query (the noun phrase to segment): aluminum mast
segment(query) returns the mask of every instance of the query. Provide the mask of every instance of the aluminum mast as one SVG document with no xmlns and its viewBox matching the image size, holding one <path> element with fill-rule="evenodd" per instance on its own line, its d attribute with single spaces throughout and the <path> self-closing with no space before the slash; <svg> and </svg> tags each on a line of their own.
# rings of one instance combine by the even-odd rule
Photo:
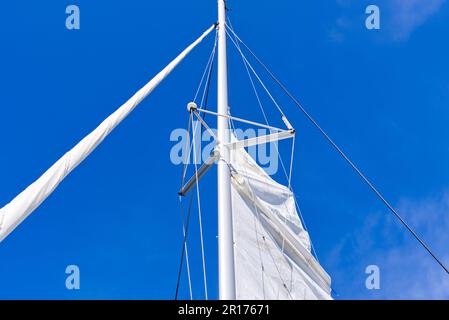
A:
<svg viewBox="0 0 449 320">
<path fill-rule="evenodd" d="M 220 148 L 221 156 L 217 166 L 218 176 L 218 236 L 219 258 L 219 298 L 222 300 L 232 300 L 236 299 L 235 284 L 234 252 L 232 212 L 231 205 L 231 192 L 230 185 L 231 181 L 230 172 L 228 165 L 229 161 L 229 150 L 222 146 L 230 141 L 227 118 L 218 116 L 217 119 L 217 136 L 221 145 Z M 226 31 L 225 27 L 226 21 L 226 11 L 225 0 L 218 0 L 218 67 L 217 100 L 217 108 L 218 114 L 228 114 L 228 94 L 227 71 Z"/>
</svg>

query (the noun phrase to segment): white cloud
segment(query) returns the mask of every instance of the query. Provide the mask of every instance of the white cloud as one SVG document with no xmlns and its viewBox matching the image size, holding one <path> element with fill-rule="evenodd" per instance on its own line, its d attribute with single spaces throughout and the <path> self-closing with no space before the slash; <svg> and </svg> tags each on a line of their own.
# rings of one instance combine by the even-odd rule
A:
<svg viewBox="0 0 449 320">
<path fill-rule="evenodd" d="M 351 28 L 351 24 L 350 20 L 345 17 L 341 16 L 342 17 L 337 18 L 335 22 L 335 26 L 332 27 L 328 33 L 328 36 L 331 41 L 336 42 L 343 42 L 345 39 L 345 33 Z"/>
<path fill-rule="evenodd" d="M 389 0 L 388 2 L 390 6 L 392 22 L 391 27 L 394 40 L 401 41 L 407 40 L 414 30 L 422 25 L 433 15 L 437 12 L 446 1 L 447 0 Z"/>
<path fill-rule="evenodd" d="M 362 1 L 366 4 L 360 4 L 359 2 L 351 0 L 336 0 L 340 15 L 336 20 L 333 27 L 330 28 L 329 37 L 332 41 L 341 42 L 345 39 L 347 34 L 352 30 L 359 30 L 363 27 L 364 29 L 366 16 L 361 10 L 370 4 L 375 4 L 380 8 L 381 26 L 380 35 L 384 35 L 386 40 L 391 40 L 400 42 L 408 40 L 412 33 L 418 28 L 426 23 L 430 18 L 436 14 L 448 0 L 390 0 Z M 364 33 L 367 30 L 363 29 Z"/>
<path fill-rule="evenodd" d="M 345 39 L 345 35 L 341 32 L 334 28 L 330 32 L 329 30 L 328 36 L 331 41 L 339 43 L 343 42 Z"/>
<path fill-rule="evenodd" d="M 432 258 L 417 242 L 402 225 L 390 216 L 388 212 L 380 212 L 367 216 L 362 227 L 350 234 L 342 241 L 336 244 L 333 254 L 328 257 L 327 263 L 333 271 L 337 271 L 332 274 L 334 282 L 340 285 L 344 292 L 340 292 L 344 298 L 406 299 L 449 299 L 449 277 Z M 439 195 L 418 201 L 407 199 L 400 201 L 398 208 L 399 212 L 428 244 L 429 246 L 445 264 L 449 266 L 449 192 L 445 192 Z M 366 265 L 375 264 L 379 266 L 381 271 L 381 290 L 367 290 L 364 285 L 365 276 L 364 271 Z M 342 291 L 337 287 L 337 291 Z"/>
</svg>

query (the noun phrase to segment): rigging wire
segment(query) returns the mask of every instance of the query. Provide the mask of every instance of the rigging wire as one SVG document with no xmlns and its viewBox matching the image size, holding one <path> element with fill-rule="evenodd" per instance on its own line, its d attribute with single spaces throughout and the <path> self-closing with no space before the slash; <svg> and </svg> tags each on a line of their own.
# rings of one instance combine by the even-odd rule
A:
<svg viewBox="0 0 449 320">
<path fill-rule="evenodd" d="M 217 30 L 214 44 L 208 65 L 209 66 L 208 71 L 206 68 L 205 72 L 207 71 L 207 77 L 206 80 L 200 104 L 200 108 L 204 110 L 207 110 L 208 104 L 208 99 L 209 95 L 213 69 L 215 59 L 215 55 L 218 42 L 218 30 Z M 203 120 L 204 120 L 206 116 L 206 112 L 204 112 L 201 116 Z M 201 136 L 202 136 L 204 128 L 203 126 L 200 126 L 201 132 Z M 199 90 L 200 86 L 198 89 Z"/>
<path fill-rule="evenodd" d="M 242 57 L 246 62 L 246 63 L 249 67 L 260 83 L 274 104 L 281 115 L 281 116 L 285 116 L 284 112 L 283 111 L 268 89 L 260 78 L 259 76 L 250 63 L 244 55 L 242 55 Z M 241 50 L 239 50 L 237 45 L 235 41 L 232 38 L 227 30 L 232 30 L 229 28 L 230 27 L 226 28 L 226 33 L 231 41 L 232 41 L 239 51 L 241 52 Z"/>
<path fill-rule="evenodd" d="M 213 64 L 213 62 L 216 50 L 217 42 L 217 32 L 215 37 L 214 44 L 214 45 L 210 54 L 206 65 L 204 70 L 194 97 L 193 100 L 195 102 L 197 98 L 205 77 L 209 69 L 209 66 Z"/>
<path fill-rule="evenodd" d="M 248 51 L 259 64 L 270 76 L 291 100 L 298 106 L 301 111 L 320 132 L 324 137 L 332 146 L 344 159 L 349 165 L 388 208 L 391 212 L 430 255 L 440 266 L 449 275 L 449 270 L 437 256 L 433 252 L 424 241 L 409 225 L 396 210 L 377 189 L 371 182 L 358 168 L 338 146 L 330 137 L 326 132 L 302 106 L 298 101 L 287 89 L 284 85 L 258 57 L 253 52 L 235 33 L 231 28 L 227 28 L 232 32 L 235 37 Z"/>
<path fill-rule="evenodd" d="M 292 175 L 294 159 L 294 155 L 295 147 L 296 136 L 293 136 L 292 141 L 291 157 L 290 160 L 290 169 L 288 179 L 288 183 L 289 181 L 288 187 L 291 191 L 292 187 L 291 186 Z"/>
<path fill-rule="evenodd" d="M 217 44 L 218 42 L 218 38 L 217 34 L 216 34 L 214 46 L 212 53 L 212 57 L 205 86 L 202 97 L 201 103 L 200 105 L 202 109 L 207 110 L 208 98 L 209 96 L 210 86 L 212 75 L 214 63 L 215 59 L 214 59 L 216 51 Z M 206 115 L 207 114 L 203 113 L 203 121 L 204 119 Z"/>
<path fill-rule="evenodd" d="M 198 208 L 198 214 L 199 222 L 200 236 L 201 252 L 202 260 L 203 276 L 205 295 L 205 299 L 208 300 L 207 280 L 206 271 L 206 266 L 204 250 L 204 242 L 203 237 L 202 218 L 201 207 L 200 194 L 198 176 L 198 171 L 196 159 L 195 131 L 192 132 L 193 138 L 193 146 L 194 150 L 193 154 L 194 160 L 195 175 L 196 185 L 197 196 Z M 193 117 L 192 112 L 189 116 Z"/>
<path fill-rule="evenodd" d="M 196 156 L 195 133 L 197 129 L 198 121 L 192 131 L 192 144 L 189 143 L 189 150 L 185 157 L 184 163 L 187 164 L 193 149 L 194 164 L 196 181 L 197 198 L 198 202 L 199 217 L 200 235 L 202 257 L 203 271 L 203 277 L 204 281 L 205 293 L 206 300 L 208 299 L 207 286 L 205 263 L 204 247 L 203 243 L 203 239 L 201 205 L 199 190 L 198 177 L 198 173 L 196 161 Z M 192 292 L 190 274 L 190 269 L 188 259 L 187 242 L 186 244 L 188 233 L 188 228 L 190 220 L 192 203 L 193 201 L 193 192 L 190 197 L 188 210 L 187 217 L 187 221 L 184 228 L 184 222 L 182 216 L 182 197 L 180 197 L 180 209 L 181 217 L 183 225 L 183 231 L 184 235 L 182 251 L 180 264 L 178 272 L 178 276 L 176 289 L 175 300 L 177 300 L 179 291 L 180 281 L 182 272 L 184 252 L 186 256 L 187 269 L 190 294 L 192 300 Z M 188 133 L 190 138 L 190 129 L 193 122 L 193 116 L 190 112 L 188 127 L 189 129 Z M 181 182 L 181 188 L 184 184 L 186 172 L 186 169 L 183 168 L 183 172 Z"/>
<path fill-rule="evenodd" d="M 178 273 L 177 283 L 176 287 L 175 300 L 179 299 L 178 298 L 180 284 L 184 259 L 185 254 L 190 298 L 192 301 L 193 297 L 190 272 L 190 266 L 188 256 L 187 240 L 188 232 L 188 228 L 190 221 L 191 209 L 193 201 L 193 194 L 192 192 L 189 202 L 187 217 L 185 224 L 182 213 L 182 197 L 180 197 L 180 210 L 183 232 L 183 244 Z M 217 44 L 217 33 L 216 33 L 213 47 L 195 94 L 193 101 L 196 101 L 204 80 L 205 75 L 208 74 L 202 97 L 201 104 L 202 106 L 204 99 L 207 103 L 207 98 L 209 93 L 210 81 Z M 188 151 L 185 156 L 183 164 L 181 179 L 181 188 L 184 184 L 187 171 L 187 167 L 190 157 L 193 145 L 193 140 L 188 143 Z M 193 117 L 190 114 L 188 122 L 187 131 L 188 137 L 187 141 L 190 141 L 190 129 L 191 131 Z M 196 131 L 199 123 L 197 122 L 193 131 Z M 205 104 L 204 109 L 208 108 Z"/>
<path fill-rule="evenodd" d="M 182 223 L 183 233 L 183 243 L 178 274 L 177 283 L 176 287 L 175 300 L 177 300 L 178 296 L 184 258 L 184 253 L 186 257 L 187 274 L 188 278 L 189 291 L 191 300 L 193 299 L 192 287 L 191 284 L 190 269 L 187 246 L 187 238 L 188 228 L 190 220 L 190 216 L 191 208 L 193 197 L 193 193 L 192 193 L 189 204 L 187 217 L 185 224 L 182 212 L 182 206 L 183 202 L 181 197 L 179 197 L 180 203 L 180 215 Z M 188 160 L 190 157 L 190 153 L 191 147 L 189 143 L 189 152 L 185 155 L 183 163 L 182 175 L 181 180 L 181 188 L 184 184 Z M 191 118 L 190 116 L 188 120 L 187 130 L 188 138 L 190 138 Z"/>
<path fill-rule="evenodd" d="M 180 282 L 180 278 L 182 273 L 182 268 L 183 264 L 184 254 L 186 255 L 186 260 L 188 280 L 191 300 L 193 298 L 190 273 L 190 267 L 188 257 L 187 242 L 186 244 L 188 232 L 187 234 L 190 219 L 190 215 L 193 197 L 193 192 L 189 201 L 189 208 L 188 210 L 186 226 L 184 228 L 184 222 L 182 214 L 182 198 L 180 195 L 180 208 L 181 218 L 183 226 L 183 249 L 182 249 L 180 266 L 178 272 L 177 288 L 176 289 L 175 300 L 177 300 Z M 191 154 L 193 149 L 194 157 L 195 169 L 195 173 L 197 176 L 196 155 L 196 150 L 194 142 L 195 137 L 193 133 L 193 136 L 189 145 L 188 151 L 186 154 L 183 162 L 183 166 L 181 182 L 181 189 L 184 184 L 187 170 L 187 165 Z M 193 119 L 192 113 L 189 117 L 188 128 L 188 142 L 190 139 L 190 128 L 194 132 L 196 131 L 198 126 L 198 122 L 195 123 L 195 127 L 192 128 Z M 201 238 L 202 236 L 202 228 L 201 230 Z M 206 300 L 207 298 L 207 292 L 206 294 Z"/>
<path fill-rule="evenodd" d="M 213 67 L 214 62 L 212 62 L 209 73 L 205 89 L 206 94 L 204 100 L 204 105 L 202 102 L 202 108 L 203 110 L 207 110 L 209 94 L 210 90 L 210 86 L 212 77 Z M 205 119 L 206 115 L 206 114 L 207 113 L 203 112 L 202 118 Z"/>
<path fill-rule="evenodd" d="M 260 108 L 264 117 L 266 124 L 269 125 L 269 122 L 259 95 L 248 67 L 249 62 L 240 47 L 237 41 L 234 41 L 228 31 L 227 34 L 230 39 L 239 52 L 246 70 L 252 86 Z M 274 145 L 280 161 L 283 172 L 287 180 L 288 186 L 291 192 L 295 195 L 292 185 L 291 184 L 291 177 L 293 161 L 294 153 L 294 140 L 293 140 L 291 153 L 290 172 L 288 175 L 282 156 L 276 144 Z M 276 106 L 279 106 L 261 79 L 257 74 L 255 70 L 251 66 L 251 70 L 267 93 Z M 294 199 L 295 205 L 298 211 L 299 216 L 305 230 L 308 231 L 307 225 L 305 220 L 299 207 L 298 200 L 295 196 Z M 314 245 L 310 238 L 310 243 L 312 252 L 317 261 L 320 262 Z M 228 16 L 228 22 L 230 24 L 225 26 L 232 31 L 232 24 Z M 281 110 L 281 116 L 284 116 L 283 112 Z"/>
<path fill-rule="evenodd" d="M 193 202 L 193 192 L 190 197 L 187 216 L 186 219 L 186 223 L 184 227 L 184 220 L 183 223 L 183 233 L 184 237 L 183 242 L 181 258 L 179 267 L 178 272 L 177 284 L 176 285 L 175 300 L 178 300 L 179 289 L 180 285 L 181 278 L 184 259 L 184 255 L 186 256 L 186 260 L 188 277 L 190 296 L 191 301 L 193 298 L 191 282 L 190 275 L 190 269 L 188 259 L 187 242 L 187 238 L 189 227 L 190 217 L 192 204 Z M 180 204 L 180 209 L 181 219 L 183 219 L 182 216 L 182 200 Z"/>
<path fill-rule="evenodd" d="M 257 79 L 277 108 L 281 115 L 281 117 L 285 117 L 284 113 L 277 102 L 272 95 L 257 73 L 251 65 L 246 57 L 243 53 L 240 47 L 237 42 L 233 40 L 228 31 L 227 34 L 231 41 L 239 52 L 241 56 L 251 82 L 258 101 L 259 106 L 261 109 L 265 120 L 267 125 L 270 125 L 258 94 L 253 82 L 252 77 L 249 71 L 248 66 L 249 66 L 251 70 Z M 286 168 L 284 162 L 278 149 L 276 144 L 275 146 L 278 154 L 285 177 L 288 181 L 288 176 Z M 291 182 L 287 181 L 289 184 Z M 230 21 L 228 17 L 229 23 Z"/>
<path fill-rule="evenodd" d="M 270 251 L 265 238 L 263 237 L 264 243 L 273 262 L 279 275 L 280 280 L 283 288 L 287 291 L 289 298 L 292 298 L 290 290 L 292 289 L 293 281 L 293 269 L 291 269 L 290 277 L 288 286 L 286 281 L 284 281 L 272 252 Z M 265 115 L 265 113 L 256 88 L 252 79 L 251 74 L 248 69 L 247 62 L 249 65 L 249 62 L 240 50 L 239 51 L 242 56 L 243 61 L 254 90 L 260 107 L 264 116 L 266 122 L 268 125 L 268 120 Z M 273 97 L 270 93 L 265 85 L 252 67 L 250 66 L 252 71 L 274 103 L 278 108 L 279 106 L 276 102 Z M 290 169 L 290 174 L 287 174 L 286 170 L 284 165 L 283 166 L 284 173 L 288 181 L 290 191 L 293 193 L 293 191 L 291 188 L 291 178 L 292 166 Z M 255 205 L 256 217 L 260 215 L 258 208 Z M 248 181 L 250 189 L 254 197 L 254 192 L 252 189 L 251 183 Z M 294 153 L 294 145 L 292 142 L 292 157 Z M 233 41 L 234 45 L 239 49 L 238 44 Z M 232 37 L 227 32 L 227 34 L 232 42 Z M 278 152 L 282 165 L 283 163 L 282 158 Z M 231 124 L 233 128 L 233 119 L 231 117 Z M 278 294 L 280 293 L 281 287 L 278 287 Z M 283 117 L 284 115 L 282 111 L 278 109 Z M 283 238 L 282 249 L 284 247 L 284 240 Z M 296 206 L 298 206 L 297 202 L 295 201 Z M 256 229 L 256 236 L 257 234 L 257 227 Z M 284 256 L 284 254 L 283 249 L 282 252 Z M 263 262 L 261 267 L 263 268 Z M 288 211 L 290 209 L 286 208 Z"/>
<path fill-rule="evenodd" d="M 196 139 L 195 135 L 198 125 L 200 126 L 201 134 L 202 135 L 204 129 L 202 125 L 197 122 L 194 128 L 192 141 L 194 157 L 194 164 L 196 180 L 196 188 L 197 192 L 199 221 L 200 231 L 201 248 L 202 256 L 203 274 L 205 293 L 205 297 L 207 301 L 208 297 L 206 270 L 203 238 L 202 219 L 201 211 L 198 178 L 198 169 L 197 165 L 196 152 L 197 148 L 195 144 Z M 212 74 L 217 43 L 217 38 L 216 36 L 212 55 L 210 61 L 209 68 L 200 104 L 204 110 L 207 110 L 207 105 L 210 88 L 211 78 Z M 205 119 L 205 112 L 202 118 Z M 193 198 L 193 192 L 191 196 Z"/>
<path fill-rule="evenodd" d="M 202 259 L 203 276 L 205 295 L 205 299 L 208 300 L 207 278 L 206 269 L 206 264 L 204 250 L 204 244 L 202 222 L 202 217 L 200 195 L 197 161 L 197 147 L 195 143 L 196 139 L 195 135 L 196 131 L 198 125 L 200 125 L 201 137 L 203 132 L 203 127 L 198 121 L 196 124 L 195 129 L 192 133 L 192 143 L 194 151 L 193 153 L 196 185 L 198 207 L 198 211 L 200 234 L 201 253 Z M 214 44 L 208 65 L 209 65 L 207 72 L 207 76 L 204 87 L 200 104 L 201 108 L 207 111 L 207 106 L 210 88 L 211 79 L 213 70 L 214 60 L 218 41 L 217 31 Z M 206 114 L 204 112 L 202 118 L 204 119 Z M 193 122 L 193 116 L 191 113 L 191 118 Z M 201 145 L 201 139 L 200 142 Z"/>
<path fill-rule="evenodd" d="M 190 156 L 192 146 L 190 142 L 189 143 L 189 149 L 188 153 L 186 153 L 183 163 L 182 173 L 181 180 L 181 187 L 184 185 L 186 173 L 187 173 L 187 167 Z M 187 141 L 191 140 L 190 139 L 190 132 L 192 121 L 191 122 L 192 118 L 190 116 L 188 120 L 187 133 Z"/>
<path fill-rule="evenodd" d="M 237 41 L 233 41 L 231 35 L 227 32 L 228 37 L 229 37 L 237 49 L 240 54 L 252 87 L 266 123 L 269 126 L 269 122 L 259 95 L 254 83 L 250 70 L 248 67 L 249 62 L 246 58 L 241 49 Z M 289 175 L 288 175 L 280 152 L 276 143 L 273 145 L 276 149 L 277 154 L 279 158 L 286 178 L 288 183 L 289 190 L 293 193 L 291 186 L 291 176 L 293 163 L 294 153 L 294 141 L 295 137 L 293 137 L 290 166 Z M 284 116 L 283 112 L 281 111 L 278 103 L 274 99 L 261 79 L 256 73 L 254 69 L 250 65 L 251 70 L 267 93 L 271 98 L 274 103 L 280 111 L 281 117 Z M 282 233 L 282 239 L 281 252 L 284 256 L 285 246 L 285 236 L 283 231 Z M 292 284 L 293 268 L 291 265 L 290 282 Z M 287 225 L 286 216 L 284 216 L 283 221 L 284 224 Z M 232 24 L 228 16 L 228 22 L 230 27 L 232 28 Z M 288 207 L 284 205 L 287 212 L 290 211 Z M 296 205 L 297 205 L 295 197 L 293 198 Z M 301 220 L 305 220 L 302 217 L 301 215 Z M 305 223 L 303 223 L 303 224 L 306 229 Z M 284 282 L 282 278 L 280 279 Z M 283 284 L 286 286 L 286 283 Z"/>
<path fill-rule="evenodd" d="M 268 126 L 269 122 L 261 101 L 260 96 L 255 85 L 253 78 L 247 65 L 246 60 L 242 57 L 242 60 L 253 90 L 258 103 L 258 105 L 261 111 L 265 121 Z M 233 42 L 240 54 L 242 56 L 243 54 L 237 42 Z M 232 26 L 231 22 L 228 15 L 228 22 L 232 28 Z M 227 37 L 230 37 L 229 33 Z"/>
<path fill-rule="evenodd" d="M 249 63 L 249 62 L 239 47 L 237 43 L 233 40 L 229 34 L 228 32 L 227 34 L 228 36 L 241 55 L 242 58 L 245 66 L 249 66 L 259 82 L 275 105 L 282 116 L 285 116 L 279 105 L 256 72 Z M 276 149 L 278 153 L 282 168 L 285 176 L 288 180 L 288 176 L 286 168 L 283 160 L 281 156 L 279 151 L 276 145 Z M 269 124 L 267 117 L 260 99 L 258 99 L 259 106 L 261 109 L 264 116 L 266 122 L 268 126 Z M 247 70 L 250 80 L 252 80 L 252 78 L 250 74 L 248 68 Z M 257 91 L 256 89 L 253 85 L 253 89 L 256 93 Z M 258 96 L 258 94 L 255 95 Z"/>
<path fill-rule="evenodd" d="M 269 254 L 274 265 L 278 273 L 280 279 L 282 283 L 282 287 L 286 290 L 290 299 L 293 300 L 291 293 L 284 280 L 281 273 L 278 265 L 270 249 L 267 244 L 265 236 L 262 233 L 261 237 L 266 250 Z M 262 278 L 262 283 L 264 298 L 265 296 L 265 288 L 264 277 L 265 269 L 260 248 L 259 239 L 259 234 L 256 221 L 255 222 L 255 228 L 260 260 L 261 260 Z M 249 175 L 245 167 L 245 172 L 244 176 L 248 184 L 249 189 L 251 193 L 251 198 L 255 198 L 256 196 L 250 181 L 249 179 Z M 262 224 L 261 215 L 257 206 L 255 202 L 253 202 L 253 206 L 256 213 L 255 218 L 256 220 L 256 215 L 259 223 Z M 234 122 L 232 118 L 230 118 L 229 121 L 231 127 L 234 132 L 236 131 Z M 230 170 L 231 172 L 231 167 Z"/>
<path fill-rule="evenodd" d="M 216 34 L 213 47 L 210 55 L 209 60 L 203 72 L 202 77 L 197 89 L 195 96 L 193 100 L 195 102 L 199 93 L 200 89 L 201 89 L 205 74 L 208 73 L 208 78 L 206 81 L 206 85 L 203 92 L 202 96 L 201 105 L 202 105 L 204 101 L 205 94 L 206 92 L 206 104 L 209 91 L 210 84 L 210 80 L 211 72 L 215 55 L 217 43 L 217 32 Z M 182 176 L 181 187 L 184 185 L 184 181 L 186 173 L 187 165 L 188 161 L 189 161 L 193 143 L 192 140 L 189 144 L 189 150 L 188 155 L 186 159 L 184 159 L 183 166 Z M 191 122 L 191 118 L 189 117 L 188 127 L 187 131 L 189 135 L 188 137 L 190 141 L 190 136 Z M 196 122 L 194 130 L 196 131 L 198 126 L 198 122 Z M 209 66 L 209 72 L 207 71 Z M 204 108 L 206 109 L 206 105 Z"/>
<path fill-rule="evenodd" d="M 269 123 L 263 106 L 260 97 L 256 88 L 248 66 L 248 60 L 246 59 L 237 42 L 234 42 L 230 34 L 227 31 L 227 36 L 231 39 L 241 56 L 246 71 L 254 92 L 260 109 L 263 115 L 265 121 L 268 126 Z M 282 234 L 282 254 L 284 254 L 284 249 L 285 239 L 284 234 Z M 276 144 L 275 143 L 276 150 L 279 158 L 282 162 L 281 156 Z M 269 95 L 272 97 L 263 83 L 261 83 Z M 233 126 L 235 131 L 234 123 L 231 118 L 231 123 Z M 272 99 L 276 106 L 278 106 L 273 97 Z M 228 22 L 231 26 L 231 22 L 228 16 Z M 283 221 L 286 225 L 286 218 L 284 217 Z M 256 75 L 257 79 L 261 82 L 261 79 Z M 287 178 L 288 178 L 284 167 L 285 174 Z M 250 69 L 255 73 L 254 69 Z M 288 181 L 289 186 L 291 181 Z M 283 115 L 281 111 L 281 116 Z M 249 184 L 249 179 L 248 182 Z"/>
<path fill-rule="evenodd" d="M 227 34 L 231 41 L 237 49 L 241 56 L 246 69 L 258 102 L 260 108 L 264 117 L 266 124 L 269 125 L 269 122 L 262 104 L 258 93 L 253 81 L 251 74 L 249 71 L 248 66 L 252 69 L 251 70 L 256 77 L 259 82 L 264 89 L 279 111 L 281 116 L 285 116 L 279 105 L 256 72 L 252 67 L 240 48 L 237 42 L 234 41 L 227 31 Z M 285 176 L 288 181 L 288 176 L 286 168 L 284 162 L 276 145 L 275 145 L 277 153 L 278 153 L 282 168 Z M 230 22 L 229 18 L 228 19 Z"/>
</svg>

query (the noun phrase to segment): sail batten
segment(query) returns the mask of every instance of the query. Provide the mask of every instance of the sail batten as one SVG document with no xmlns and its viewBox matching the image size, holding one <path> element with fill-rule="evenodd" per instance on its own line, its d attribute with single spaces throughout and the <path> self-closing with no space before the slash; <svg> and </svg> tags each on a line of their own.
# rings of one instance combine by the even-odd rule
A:
<svg viewBox="0 0 449 320">
<path fill-rule="evenodd" d="M 296 210 L 294 196 L 289 189 L 273 180 L 251 157 L 242 147 L 231 152 L 232 198 L 236 284 L 237 299 L 332 299 L 330 293 L 331 279 L 311 253 L 311 245 L 309 235 L 303 227 Z"/>
<path fill-rule="evenodd" d="M 150 81 L 136 93 L 124 104 L 107 118 L 93 131 L 62 157 L 39 178 L 0 210 L 0 242 L 7 236 L 47 198 L 66 177 L 73 170 L 98 147 L 101 143 L 110 133 L 117 126 L 134 110 L 137 105 L 155 89 L 173 70 L 203 39 L 215 29 L 215 23 L 184 50 Z"/>
</svg>

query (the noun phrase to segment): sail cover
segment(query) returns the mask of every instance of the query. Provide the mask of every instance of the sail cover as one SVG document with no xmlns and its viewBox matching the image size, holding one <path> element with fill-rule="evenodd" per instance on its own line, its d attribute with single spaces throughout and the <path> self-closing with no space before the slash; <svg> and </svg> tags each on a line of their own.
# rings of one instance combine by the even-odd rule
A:
<svg viewBox="0 0 449 320">
<path fill-rule="evenodd" d="M 72 171 L 90 155 L 101 143 L 137 106 L 146 97 L 169 75 L 174 69 L 205 37 L 215 29 L 215 25 L 213 25 L 185 49 L 160 72 L 125 103 L 107 118 L 94 130 L 63 156 L 40 177 L 5 206 L 0 209 L 0 242 L 7 236 L 46 199 L 67 176 Z"/>
<path fill-rule="evenodd" d="M 302 299 L 332 299 L 330 293 L 330 285 L 331 279 L 312 255 L 309 235 L 304 229 L 296 211 L 294 196 L 290 189 L 274 181 L 253 159 L 244 149 L 231 150 L 230 163 L 232 179 L 231 191 L 232 199 L 236 288 L 236 299 Z"/>
</svg>

